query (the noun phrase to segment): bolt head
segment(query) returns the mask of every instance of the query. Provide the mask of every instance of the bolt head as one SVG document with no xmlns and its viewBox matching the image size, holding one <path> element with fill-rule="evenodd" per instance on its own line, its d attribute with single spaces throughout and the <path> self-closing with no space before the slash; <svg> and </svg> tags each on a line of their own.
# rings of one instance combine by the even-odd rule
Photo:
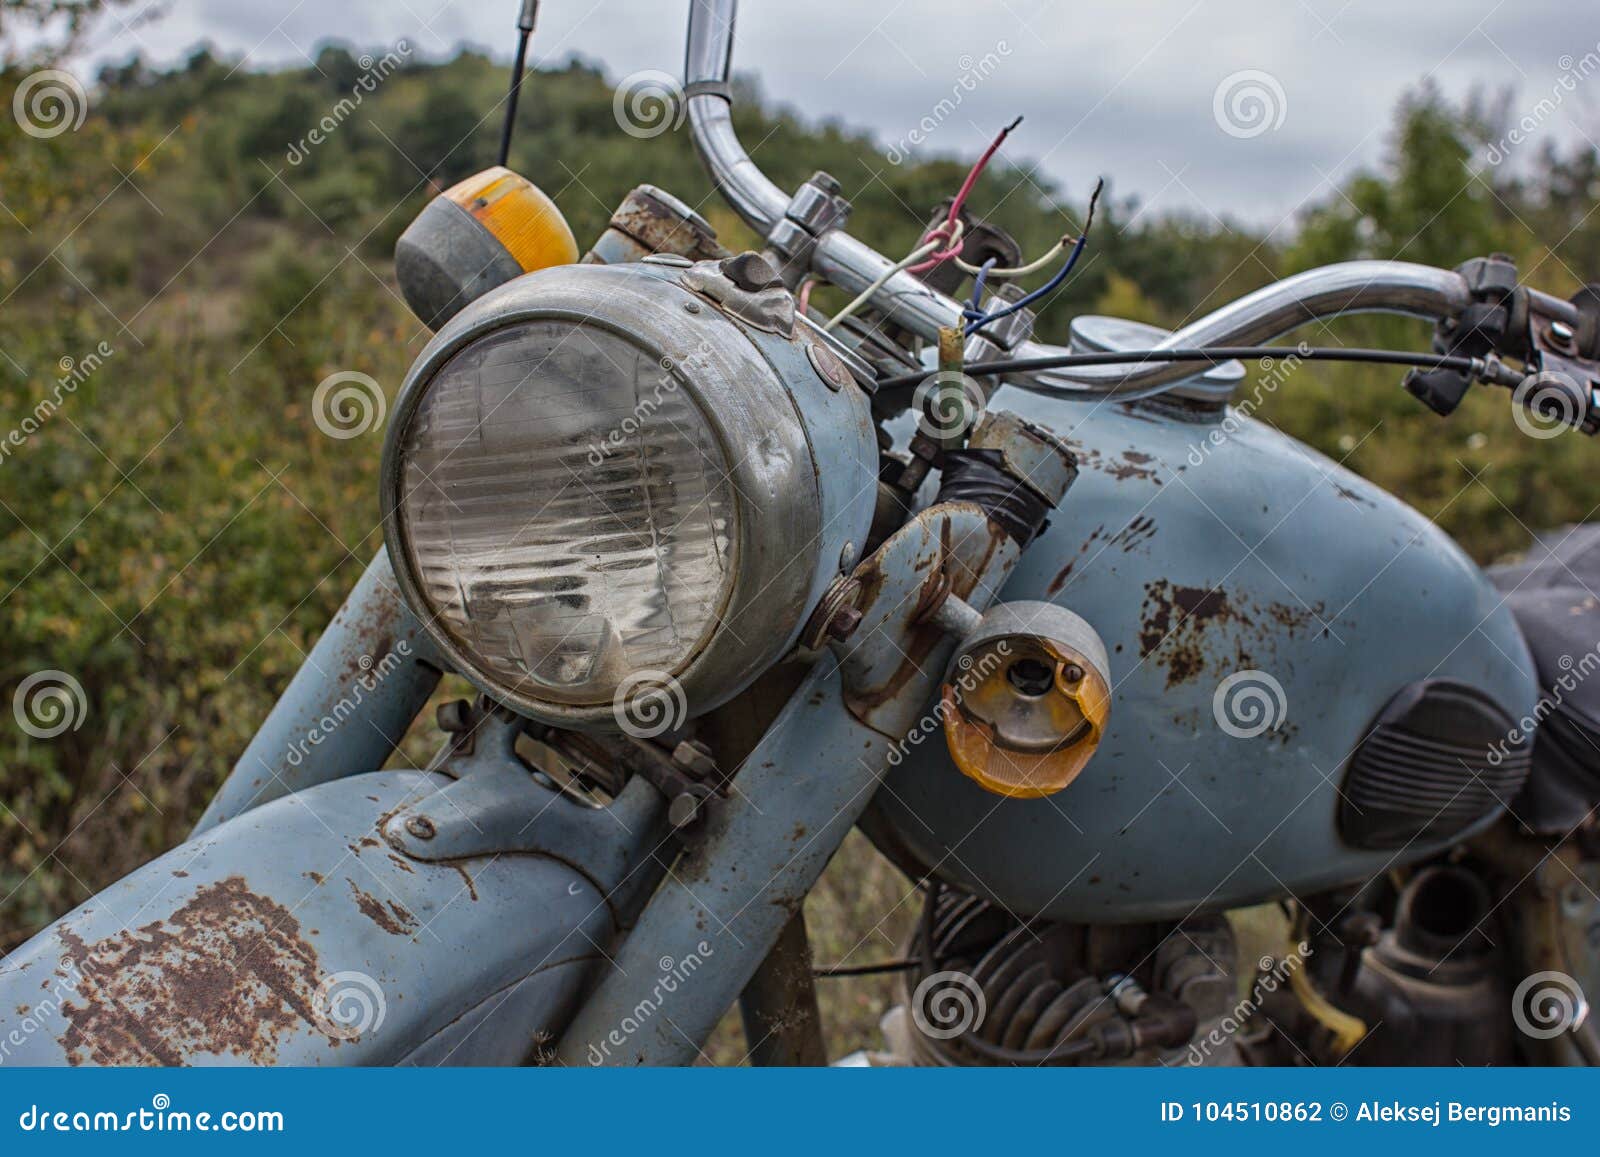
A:
<svg viewBox="0 0 1600 1157">
<path fill-rule="evenodd" d="M 431 840 L 437 833 L 436 828 L 432 821 L 424 816 L 414 816 L 407 820 L 405 826 L 407 832 L 415 838 L 423 840 Z"/>
<path fill-rule="evenodd" d="M 670 823 L 676 829 L 681 829 L 693 823 L 700 815 L 700 799 L 693 794 L 685 792 L 673 798 L 669 804 L 668 817 Z"/>
<path fill-rule="evenodd" d="M 849 637 L 859 625 L 863 618 L 863 612 L 852 606 L 848 606 L 839 609 L 828 622 L 827 632 L 830 637 L 841 641 Z"/>
</svg>

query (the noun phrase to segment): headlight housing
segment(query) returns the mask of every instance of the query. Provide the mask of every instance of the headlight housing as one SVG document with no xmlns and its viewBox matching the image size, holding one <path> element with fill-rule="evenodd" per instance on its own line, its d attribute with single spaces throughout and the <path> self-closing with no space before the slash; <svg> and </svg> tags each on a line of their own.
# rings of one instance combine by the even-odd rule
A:
<svg viewBox="0 0 1600 1157">
<path fill-rule="evenodd" d="M 808 612 L 867 533 L 876 491 L 877 449 L 865 397 L 810 346 L 822 339 L 772 322 L 783 311 L 746 309 L 686 288 L 711 282 L 739 293 L 709 264 L 689 270 L 661 264 L 560 267 L 521 278 L 466 308 L 437 334 L 406 378 L 386 442 L 382 479 L 386 539 L 402 590 L 446 655 L 481 689 L 526 714 L 560 725 L 629 723 L 631 697 L 671 687 L 668 710 L 649 715 L 660 731 L 733 696 L 792 646 Z"/>
</svg>

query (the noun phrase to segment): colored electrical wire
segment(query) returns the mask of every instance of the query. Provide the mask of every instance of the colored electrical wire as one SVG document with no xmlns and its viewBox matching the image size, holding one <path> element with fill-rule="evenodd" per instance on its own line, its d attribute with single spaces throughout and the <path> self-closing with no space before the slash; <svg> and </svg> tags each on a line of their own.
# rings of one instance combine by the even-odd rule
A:
<svg viewBox="0 0 1600 1157">
<path fill-rule="evenodd" d="M 1066 261 L 1054 276 L 1043 286 L 1026 295 L 1018 301 L 968 323 L 964 333 L 970 335 L 992 323 L 1014 314 L 1051 293 L 1061 285 L 1071 273 L 1086 246 L 1098 199 L 1104 187 L 1104 179 L 1100 178 L 1097 183 L 1090 199 L 1083 228 Z"/>
<path fill-rule="evenodd" d="M 922 244 L 904 258 L 889 267 L 854 299 L 824 325 L 823 329 L 831 331 L 869 302 L 874 295 L 897 274 L 906 271 L 919 261 L 940 249 L 946 242 L 942 239 L 936 239 Z M 958 221 L 953 236 L 954 244 L 959 245 L 965 227 Z"/>
<path fill-rule="evenodd" d="M 959 236 L 954 231 L 960 223 L 960 215 L 977 181 L 1003 142 L 1020 124 L 1024 118 L 1020 116 L 1000 131 L 969 171 L 952 202 L 944 222 L 927 231 L 919 244 L 935 239 L 942 239 L 945 247 L 937 251 L 927 260 L 908 268 L 911 273 L 920 274 L 959 256 L 961 246 Z"/>
<path fill-rule="evenodd" d="M 1475 375 L 1484 369 L 1483 361 L 1456 355 L 1438 355 L 1363 348 L 1267 346 L 1231 346 L 1181 349 L 1152 349 L 1057 355 L 970 363 L 962 371 L 973 377 L 1106 365 L 1193 361 L 1215 364 L 1228 361 L 1267 358 L 1292 358 L 1309 361 L 1376 363 L 1436 370 L 1444 368 Z M 934 372 L 925 369 L 915 373 L 900 374 L 878 380 L 877 395 L 881 397 L 884 391 L 917 386 Z M 1088 384 L 1082 389 L 1021 384 L 1026 388 L 1066 396 L 1088 396 L 1106 392 Z M 1157 393 L 1180 383 L 1162 384 Z"/>
<path fill-rule="evenodd" d="M 989 271 L 992 275 L 1000 278 L 1011 279 L 1030 275 L 1047 267 L 1072 243 L 1073 239 L 1069 236 L 1063 236 L 1048 250 L 1034 261 L 1022 266 L 1003 268 L 994 268 Z M 958 256 L 951 260 L 964 272 L 975 277 L 981 270 Z"/>
<path fill-rule="evenodd" d="M 966 309 L 963 314 L 964 318 L 983 317 L 982 300 L 986 279 L 993 271 L 997 262 L 997 258 L 990 258 L 975 270 L 975 276 L 972 294 Z"/>
</svg>

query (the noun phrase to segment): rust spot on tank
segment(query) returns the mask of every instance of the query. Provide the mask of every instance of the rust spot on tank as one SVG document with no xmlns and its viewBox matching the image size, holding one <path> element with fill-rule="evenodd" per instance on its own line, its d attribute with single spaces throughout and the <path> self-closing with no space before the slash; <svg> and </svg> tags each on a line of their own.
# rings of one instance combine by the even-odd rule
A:
<svg viewBox="0 0 1600 1157">
<path fill-rule="evenodd" d="M 1159 486 L 1163 484 L 1153 464 L 1157 460 L 1148 453 L 1131 448 L 1114 457 L 1070 439 L 1064 439 L 1078 461 L 1080 469 L 1093 469 L 1106 474 L 1119 481 L 1134 480 L 1147 481 Z"/>
<path fill-rule="evenodd" d="M 475 882 L 472 877 L 462 865 L 452 864 L 448 866 L 452 866 L 461 876 L 467 889 L 471 900 L 476 901 L 479 897 L 475 886 Z"/>
<path fill-rule="evenodd" d="M 1117 546 L 1125 553 L 1131 552 L 1153 537 L 1156 531 L 1156 525 L 1152 516 L 1142 515 L 1134 518 L 1108 542 L 1107 546 Z"/>
<path fill-rule="evenodd" d="M 1217 678 L 1258 665 L 1253 655 L 1259 650 L 1271 651 L 1279 638 L 1299 636 L 1313 629 L 1326 635 L 1323 604 L 1300 606 L 1278 602 L 1255 603 L 1222 589 L 1178 585 L 1162 579 L 1146 583 L 1140 618 L 1139 642 L 1141 659 L 1152 658 L 1166 668 L 1168 689 L 1200 676 L 1210 665 Z"/>
<path fill-rule="evenodd" d="M 1047 587 L 1047 594 L 1054 595 L 1064 588 L 1078 563 L 1086 556 L 1100 537 L 1105 533 L 1107 528 L 1102 523 L 1088 536 L 1080 547 L 1076 556 L 1068 561 Z"/>
<path fill-rule="evenodd" d="M 315 995 L 323 979 L 314 948 L 302 938 L 299 924 L 285 907 L 250 890 L 244 878 L 236 875 L 200 888 L 193 898 L 166 918 L 87 944 L 68 927 L 58 933 L 65 952 L 57 974 L 75 993 L 61 1006 L 68 1027 L 59 1040 L 70 1064 L 183 1066 L 204 1055 L 233 1057 L 258 1065 L 274 1063 L 279 1039 L 308 1025 L 316 1026 Z"/>
<path fill-rule="evenodd" d="M 418 926 L 416 919 L 406 908 L 392 901 L 387 904 L 360 889 L 353 880 L 346 880 L 355 898 L 357 906 L 363 914 L 384 931 L 392 935 L 409 936 Z"/>
</svg>

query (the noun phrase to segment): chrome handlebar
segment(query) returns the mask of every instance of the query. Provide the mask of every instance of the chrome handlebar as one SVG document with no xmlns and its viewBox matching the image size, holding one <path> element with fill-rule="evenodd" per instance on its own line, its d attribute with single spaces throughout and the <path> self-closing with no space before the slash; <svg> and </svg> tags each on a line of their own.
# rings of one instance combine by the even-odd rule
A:
<svg viewBox="0 0 1600 1157">
<path fill-rule="evenodd" d="M 1261 344 L 1321 318 L 1361 312 L 1395 313 L 1435 321 L 1456 315 L 1472 301 L 1468 284 L 1460 273 L 1399 261 L 1352 261 L 1314 269 L 1266 286 L 1185 326 L 1159 343 L 1162 348 Z M 723 197 L 746 222 L 767 240 L 786 221 L 792 198 L 767 178 L 741 145 L 732 124 L 729 82 L 738 0 L 690 0 L 685 91 L 688 118 L 696 148 Z M 1194 375 L 1194 366 L 1181 363 L 1144 363 L 1132 366 L 1087 366 L 1015 376 L 1017 384 L 1112 395 L 1142 394 Z M 891 276 L 872 299 L 872 305 L 902 327 L 932 342 L 941 328 L 962 324 L 962 305 L 907 272 Z M 883 277 L 894 262 L 835 227 L 817 237 L 808 254 L 812 272 L 849 294 L 858 294 Z M 1049 357 L 1069 352 L 1062 347 L 1027 341 L 1008 351 L 1017 358 Z"/>
</svg>

